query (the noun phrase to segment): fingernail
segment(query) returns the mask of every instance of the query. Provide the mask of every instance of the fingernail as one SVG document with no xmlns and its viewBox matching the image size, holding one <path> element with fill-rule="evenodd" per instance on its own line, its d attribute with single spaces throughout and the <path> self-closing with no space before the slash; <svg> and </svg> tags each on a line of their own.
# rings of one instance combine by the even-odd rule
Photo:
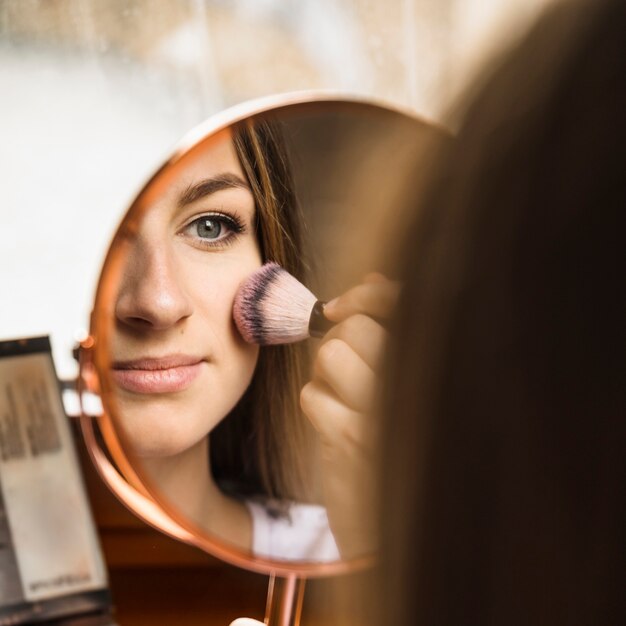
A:
<svg viewBox="0 0 626 626">
<path fill-rule="evenodd" d="M 337 305 L 339 298 L 335 298 L 325 303 L 324 308 L 324 313 L 332 313 L 332 311 Z"/>
</svg>

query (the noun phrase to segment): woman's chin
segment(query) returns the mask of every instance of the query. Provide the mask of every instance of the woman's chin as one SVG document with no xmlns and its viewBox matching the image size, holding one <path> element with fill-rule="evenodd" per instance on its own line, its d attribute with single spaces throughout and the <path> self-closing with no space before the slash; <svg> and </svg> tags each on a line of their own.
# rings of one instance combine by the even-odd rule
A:
<svg viewBox="0 0 626 626">
<path fill-rule="evenodd" d="M 202 389 L 198 391 L 195 387 L 180 393 L 154 394 L 137 394 L 119 390 L 115 395 L 111 413 L 116 428 L 122 437 L 129 454 L 137 458 L 153 459 L 177 456 L 197 446 L 229 413 L 245 389 L 235 389 L 232 394 L 224 393 L 213 398 Z"/>
<path fill-rule="evenodd" d="M 207 436 L 214 426 L 206 423 L 206 415 L 203 421 L 194 418 L 194 414 L 177 412 L 174 416 L 170 411 L 162 416 L 159 410 L 147 411 L 145 409 L 139 412 L 130 410 L 123 413 L 124 417 L 116 425 L 123 440 L 129 454 L 137 458 L 153 459 L 177 456 L 196 448 Z"/>
<path fill-rule="evenodd" d="M 143 440 L 139 442 L 132 437 L 127 437 L 126 440 L 132 450 L 132 457 L 140 461 L 144 460 L 146 461 L 171 458 L 179 456 L 195 446 L 191 443 L 182 442 L 178 443 L 167 440 L 158 439 L 154 440 Z"/>
<path fill-rule="evenodd" d="M 197 447 L 206 436 L 205 434 L 197 435 L 190 433 L 185 435 L 173 436 L 169 433 L 159 432 L 141 433 L 132 428 L 126 428 L 121 431 L 123 446 L 129 457 L 139 460 L 162 459 L 177 457 Z"/>
</svg>

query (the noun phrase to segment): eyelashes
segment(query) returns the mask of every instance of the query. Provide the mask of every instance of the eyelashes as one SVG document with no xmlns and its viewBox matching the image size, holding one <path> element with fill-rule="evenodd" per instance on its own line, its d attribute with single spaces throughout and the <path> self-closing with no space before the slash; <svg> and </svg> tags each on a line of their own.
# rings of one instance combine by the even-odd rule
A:
<svg viewBox="0 0 626 626">
<path fill-rule="evenodd" d="M 203 249 L 224 248 L 233 244 L 239 236 L 247 232 L 247 227 L 241 218 L 236 213 L 214 212 L 208 212 L 187 223 L 179 232 L 180 235 L 189 240 L 194 245 Z"/>
</svg>

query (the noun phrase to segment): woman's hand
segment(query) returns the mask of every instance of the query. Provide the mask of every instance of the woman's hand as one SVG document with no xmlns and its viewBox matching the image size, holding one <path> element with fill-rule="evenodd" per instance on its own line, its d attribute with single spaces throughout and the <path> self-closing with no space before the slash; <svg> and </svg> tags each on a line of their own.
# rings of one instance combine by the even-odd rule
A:
<svg viewBox="0 0 626 626">
<path fill-rule="evenodd" d="M 323 480 L 325 502 L 331 527 L 342 556 L 347 558 L 372 552 L 375 548 L 375 520 L 374 501 L 376 469 L 374 456 L 377 426 L 374 414 L 381 385 L 381 367 L 388 334 L 383 324 L 391 315 L 399 294 L 399 285 L 378 274 L 369 274 L 363 282 L 327 304 L 324 309 L 325 316 L 337 324 L 323 337 L 313 365 L 313 378 L 301 391 L 301 407 L 319 434 L 322 445 Z"/>
</svg>

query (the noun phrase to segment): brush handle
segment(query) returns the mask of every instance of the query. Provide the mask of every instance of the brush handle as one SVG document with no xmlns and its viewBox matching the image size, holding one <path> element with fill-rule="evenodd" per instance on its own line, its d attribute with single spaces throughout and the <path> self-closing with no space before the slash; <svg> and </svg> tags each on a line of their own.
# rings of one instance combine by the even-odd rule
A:
<svg viewBox="0 0 626 626">
<path fill-rule="evenodd" d="M 318 300 L 312 309 L 309 321 L 309 333 L 311 337 L 322 337 L 333 327 L 334 323 L 329 320 L 324 316 L 323 309 L 326 303 Z"/>
</svg>

